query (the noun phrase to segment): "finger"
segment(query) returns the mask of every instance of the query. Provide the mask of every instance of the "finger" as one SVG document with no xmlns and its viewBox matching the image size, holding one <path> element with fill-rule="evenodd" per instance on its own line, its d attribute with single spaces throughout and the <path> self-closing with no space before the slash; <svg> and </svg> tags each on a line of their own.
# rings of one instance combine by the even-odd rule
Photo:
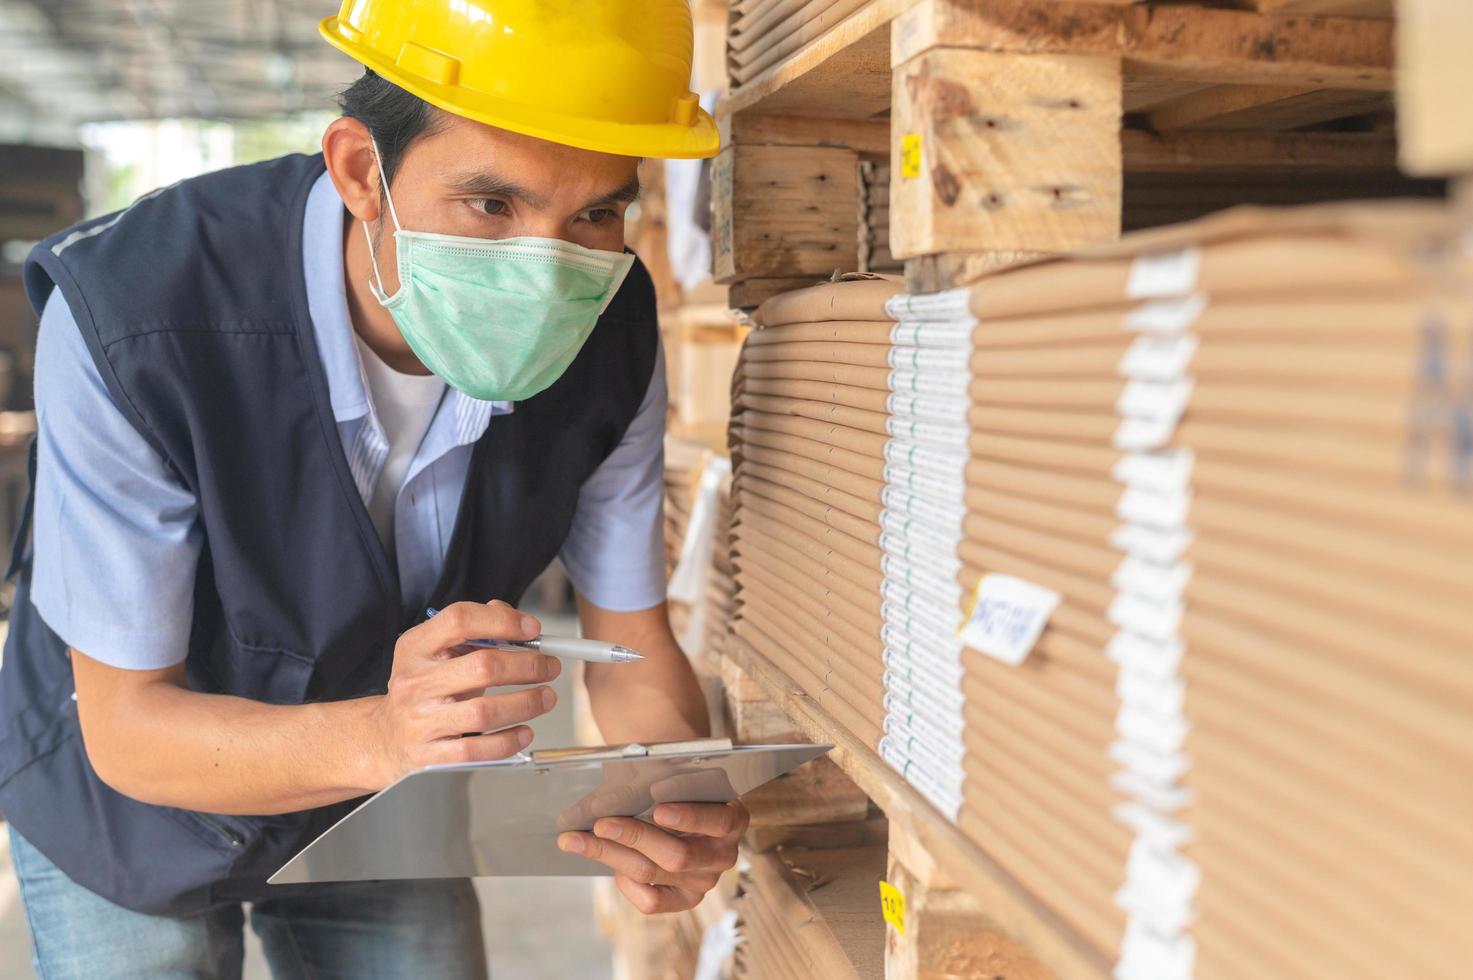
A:
<svg viewBox="0 0 1473 980">
<path fill-rule="evenodd" d="M 504 759 L 511 757 L 531 743 L 533 736 L 532 730 L 526 726 L 517 726 L 506 730 L 473 736 L 444 738 L 430 743 L 426 764 L 463 764 Z"/>
<path fill-rule="evenodd" d="M 615 886 L 641 913 L 648 915 L 689 910 L 699 904 L 709 887 L 698 891 L 677 886 L 650 885 L 622 876 L 615 876 Z"/>
<path fill-rule="evenodd" d="M 556 703 L 556 693 L 549 687 L 542 687 L 502 694 L 475 697 L 469 700 L 453 702 L 434 714 L 428 736 L 435 738 L 491 732 L 539 717 L 552 709 Z"/>
<path fill-rule="evenodd" d="M 700 836 L 685 838 L 677 837 L 641 820 L 625 817 L 606 817 L 595 822 L 592 833 L 599 839 L 616 843 L 644 855 L 665 871 L 677 874 L 700 871 L 721 871 L 733 865 L 736 859 L 736 841 Z"/>
<path fill-rule="evenodd" d="M 432 653 L 459 646 L 473 639 L 494 639 L 514 641 L 533 639 L 541 633 L 541 626 L 537 619 L 529 614 L 520 612 L 506 603 L 498 600 L 488 603 L 458 602 L 444 608 L 424 623 L 414 628 L 416 643 L 424 642 Z"/>
<path fill-rule="evenodd" d="M 622 845 L 601 839 L 588 832 L 565 832 L 557 837 L 558 848 L 568 853 L 578 854 L 605 865 L 615 872 L 641 882 L 664 885 L 681 883 L 682 875 L 666 871 L 645 855 Z"/>
<path fill-rule="evenodd" d="M 494 650 L 479 649 L 440 664 L 423 678 L 422 692 L 429 698 L 451 697 L 468 692 L 480 693 L 491 687 L 544 683 L 555 679 L 561 673 L 561 663 L 557 658 L 530 651 Z"/>
<path fill-rule="evenodd" d="M 687 803 L 661 803 L 652 813 L 652 818 L 658 825 L 685 833 L 712 837 L 736 839 L 746 832 L 750 819 L 748 812 L 740 802 L 735 800 L 724 804 Z"/>
</svg>

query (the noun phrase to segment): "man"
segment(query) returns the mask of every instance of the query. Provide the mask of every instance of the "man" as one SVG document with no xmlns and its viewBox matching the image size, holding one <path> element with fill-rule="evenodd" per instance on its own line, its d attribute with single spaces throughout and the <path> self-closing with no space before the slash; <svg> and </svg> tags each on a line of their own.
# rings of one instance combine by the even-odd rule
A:
<svg viewBox="0 0 1473 980">
<path fill-rule="evenodd" d="M 664 614 L 660 508 L 664 383 L 651 283 L 622 245 L 624 209 L 636 198 L 638 157 L 714 154 L 715 128 L 688 90 L 692 32 L 685 0 L 541 0 L 352 0 L 322 27 L 328 40 L 367 66 L 314 157 L 291 157 L 187 181 L 40 244 L 27 265 L 27 288 L 41 315 L 36 371 L 39 426 L 31 524 L 11 558 L 19 582 L 0 682 L 0 808 L 11 821 L 14 856 L 41 977 L 239 976 L 244 900 L 278 977 L 475 977 L 485 973 L 478 913 L 468 881 L 382 882 L 272 888 L 263 879 L 359 800 L 418 766 L 509 757 L 530 742 L 527 722 L 551 709 L 558 661 L 538 654 L 464 650 L 469 638 L 530 639 L 541 625 L 509 604 L 559 554 L 577 587 L 584 634 L 641 650 L 643 664 L 588 666 L 587 683 L 597 723 L 611 742 L 706 735 L 705 703 Z M 740 805 L 663 804 L 648 822 L 613 818 L 558 844 L 611 867 L 622 894 L 646 914 L 692 907 L 731 864 L 747 817 Z"/>
</svg>

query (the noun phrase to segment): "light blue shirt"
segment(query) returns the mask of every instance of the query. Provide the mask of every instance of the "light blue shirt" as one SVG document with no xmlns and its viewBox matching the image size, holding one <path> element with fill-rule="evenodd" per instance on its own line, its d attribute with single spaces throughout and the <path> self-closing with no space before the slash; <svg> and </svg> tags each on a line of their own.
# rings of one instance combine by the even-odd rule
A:
<svg viewBox="0 0 1473 980">
<path fill-rule="evenodd" d="M 204 544 L 196 500 L 115 406 L 65 301 L 54 291 L 41 317 L 35 368 L 35 396 L 39 430 L 34 522 L 33 602 L 42 618 L 71 646 L 113 667 L 151 670 L 181 662 L 187 654 L 195 575 Z M 661 350 L 644 401 L 620 444 L 581 487 L 575 518 L 560 556 L 576 589 L 597 606 L 623 612 L 649 608 L 664 600 L 665 578 L 662 513 L 663 433 L 668 396 Z M 330 180 L 323 174 L 307 201 L 303 238 L 309 308 L 337 429 L 359 491 L 367 506 L 389 450 L 365 382 L 347 306 L 343 262 L 343 206 Z M 494 415 L 515 411 L 513 403 L 480 401 L 448 388 L 398 490 L 394 518 L 395 553 L 404 601 L 411 606 L 423 604 L 437 579 L 452 534 L 473 447 Z"/>
</svg>

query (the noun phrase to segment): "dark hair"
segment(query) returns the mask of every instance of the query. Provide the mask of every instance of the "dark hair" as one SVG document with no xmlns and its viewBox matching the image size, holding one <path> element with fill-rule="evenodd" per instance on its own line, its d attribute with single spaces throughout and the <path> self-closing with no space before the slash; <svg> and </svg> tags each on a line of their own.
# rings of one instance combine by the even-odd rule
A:
<svg viewBox="0 0 1473 980">
<path fill-rule="evenodd" d="M 381 77 L 371 70 L 366 70 L 361 77 L 339 95 L 339 104 L 343 115 L 358 120 L 364 124 L 375 141 L 381 154 L 385 181 L 391 183 L 405 152 L 417 138 L 437 132 L 443 124 L 442 113 L 430 104 Z"/>
</svg>

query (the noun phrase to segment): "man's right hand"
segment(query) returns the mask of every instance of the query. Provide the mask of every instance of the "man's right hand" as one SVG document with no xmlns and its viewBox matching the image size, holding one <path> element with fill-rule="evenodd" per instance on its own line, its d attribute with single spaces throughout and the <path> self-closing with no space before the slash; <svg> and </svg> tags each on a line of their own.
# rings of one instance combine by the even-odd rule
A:
<svg viewBox="0 0 1473 980">
<path fill-rule="evenodd" d="M 485 638 L 513 641 L 534 639 L 542 630 L 537 620 L 498 600 L 485 605 L 465 601 L 448 606 L 424 623 L 403 633 L 396 644 L 387 694 L 379 698 L 370 716 L 377 770 L 375 781 L 381 789 L 408 771 L 429 765 L 503 759 L 529 745 L 533 731 L 523 723 L 548 712 L 556 702 L 555 693 L 544 683 L 556 679 L 562 666 L 557 658 L 537 653 L 464 647 L 468 639 Z M 542 683 L 534 689 L 487 695 L 486 688 Z"/>
</svg>

